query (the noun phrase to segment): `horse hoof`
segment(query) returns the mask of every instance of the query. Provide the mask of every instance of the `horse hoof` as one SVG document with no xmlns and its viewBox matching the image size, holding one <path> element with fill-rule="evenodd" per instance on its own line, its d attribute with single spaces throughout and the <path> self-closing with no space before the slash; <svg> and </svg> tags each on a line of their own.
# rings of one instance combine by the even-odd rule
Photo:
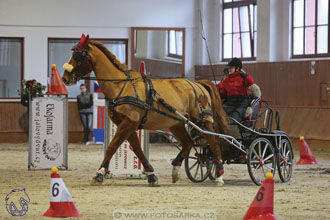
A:
<svg viewBox="0 0 330 220">
<path fill-rule="evenodd" d="M 225 184 L 224 183 L 220 182 L 215 182 L 215 185 L 213 186 L 217 187 L 221 187 Z"/>
<path fill-rule="evenodd" d="M 155 174 L 152 174 L 148 175 L 148 182 L 150 187 L 159 187 L 158 183 L 158 179 L 157 176 L 153 175 Z"/>
<path fill-rule="evenodd" d="M 158 185 L 158 181 L 154 181 L 156 182 L 149 182 L 149 187 L 160 187 L 160 185 Z"/>
<path fill-rule="evenodd" d="M 102 182 L 100 182 L 94 179 L 93 178 L 90 182 L 90 185 L 94 186 L 98 186 L 102 185 Z"/>
<path fill-rule="evenodd" d="M 93 180 L 91 182 L 92 185 L 101 185 L 103 181 L 104 177 L 101 173 L 97 173 L 95 177 L 93 177 Z"/>
<path fill-rule="evenodd" d="M 180 178 L 179 174 L 175 174 L 177 175 L 172 175 L 172 183 L 176 183 Z"/>
<path fill-rule="evenodd" d="M 217 178 L 216 178 L 215 182 L 215 186 L 218 187 L 220 187 L 224 185 L 224 182 L 222 177 L 221 176 Z"/>
</svg>

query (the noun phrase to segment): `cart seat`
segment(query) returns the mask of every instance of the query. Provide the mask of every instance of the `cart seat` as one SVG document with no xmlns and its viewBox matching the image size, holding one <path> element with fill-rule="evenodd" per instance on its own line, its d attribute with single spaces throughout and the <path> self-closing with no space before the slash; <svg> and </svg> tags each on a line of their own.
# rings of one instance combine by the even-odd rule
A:
<svg viewBox="0 0 330 220">
<path fill-rule="evenodd" d="M 261 103 L 260 104 L 261 99 L 260 98 L 256 98 L 252 100 L 250 105 L 247 109 L 243 117 L 242 123 L 247 126 L 250 127 L 254 125 L 258 119 L 259 118 L 259 114 L 261 109 L 260 107 Z"/>
</svg>

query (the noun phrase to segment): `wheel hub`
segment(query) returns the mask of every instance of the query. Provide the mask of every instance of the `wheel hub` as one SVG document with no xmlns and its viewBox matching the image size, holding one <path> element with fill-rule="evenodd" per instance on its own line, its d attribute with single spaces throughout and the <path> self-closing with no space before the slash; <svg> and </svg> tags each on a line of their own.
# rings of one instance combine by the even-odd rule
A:
<svg viewBox="0 0 330 220">
<path fill-rule="evenodd" d="M 195 153 L 195 156 L 200 159 L 201 158 L 201 154 L 199 153 Z"/>
<path fill-rule="evenodd" d="M 287 163 L 286 158 L 283 156 L 282 160 L 283 158 L 283 163 L 286 167 Z"/>
<path fill-rule="evenodd" d="M 264 162 L 263 158 L 260 158 L 259 161 L 259 165 L 262 167 L 264 164 Z"/>
</svg>

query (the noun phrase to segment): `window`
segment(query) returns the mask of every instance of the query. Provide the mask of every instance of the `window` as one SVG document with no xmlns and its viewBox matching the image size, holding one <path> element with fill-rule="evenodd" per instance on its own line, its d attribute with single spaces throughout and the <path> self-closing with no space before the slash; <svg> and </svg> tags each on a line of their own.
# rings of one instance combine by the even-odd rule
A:
<svg viewBox="0 0 330 220">
<path fill-rule="evenodd" d="M 329 21 L 329 0 L 293 0 L 292 15 L 292 58 L 307 57 L 314 57 L 329 56 L 329 31 L 328 27 Z"/>
<path fill-rule="evenodd" d="M 0 37 L 0 98 L 15 98 L 19 97 L 18 92 L 21 87 L 21 82 L 23 78 L 23 49 L 24 47 L 23 42 L 23 38 L 4 38 Z"/>
<path fill-rule="evenodd" d="M 224 61 L 228 60 L 234 57 L 240 58 L 243 60 L 254 60 L 256 57 L 257 28 L 257 0 L 223 0 L 223 24 L 222 33 L 223 33 L 222 40 L 222 56 Z"/>
<path fill-rule="evenodd" d="M 168 56 L 171 57 L 178 58 L 182 58 L 182 47 L 183 37 L 183 33 L 184 32 L 175 30 L 171 30 L 169 31 L 168 32 Z"/>
<path fill-rule="evenodd" d="M 63 74 L 63 69 L 62 67 L 64 63 L 68 62 L 72 54 L 71 48 L 78 43 L 80 39 L 59 39 L 49 38 L 48 41 L 48 84 L 51 80 L 51 68 L 52 64 L 56 64 L 58 70 L 61 75 Z M 104 44 L 110 52 L 111 52 L 123 63 L 127 65 L 127 49 L 128 39 L 94 39 Z M 93 92 L 94 88 L 94 81 L 86 81 L 82 81 L 78 82 L 77 85 L 67 87 L 69 94 L 69 98 L 75 98 L 80 92 L 79 86 L 83 83 Z M 91 76 L 93 77 L 95 76 L 92 71 Z"/>
</svg>

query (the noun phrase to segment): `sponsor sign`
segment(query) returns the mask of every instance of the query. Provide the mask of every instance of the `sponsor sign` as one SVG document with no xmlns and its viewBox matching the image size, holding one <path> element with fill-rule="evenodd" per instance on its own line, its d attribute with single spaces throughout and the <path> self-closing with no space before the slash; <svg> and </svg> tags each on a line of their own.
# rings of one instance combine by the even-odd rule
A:
<svg viewBox="0 0 330 220">
<path fill-rule="evenodd" d="M 29 117 L 29 160 L 28 169 L 40 169 L 56 167 L 63 168 L 67 168 L 67 99 L 58 97 L 36 97 L 30 100 Z"/>
<path fill-rule="evenodd" d="M 126 139 L 118 149 L 111 159 L 109 169 L 111 174 L 116 175 L 126 174 L 127 175 L 139 175 L 143 172 L 143 167 L 140 160 L 138 159 L 128 141 Z M 115 134 L 117 126 L 114 123 L 110 122 L 110 124 L 109 129 L 110 129 L 109 133 L 110 141 L 112 140 Z M 144 130 L 138 130 L 137 132 L 140 142 L 142 149 L 144 149 L 144 139 L 145 135 L 144 134 Z"/>
</svg>

